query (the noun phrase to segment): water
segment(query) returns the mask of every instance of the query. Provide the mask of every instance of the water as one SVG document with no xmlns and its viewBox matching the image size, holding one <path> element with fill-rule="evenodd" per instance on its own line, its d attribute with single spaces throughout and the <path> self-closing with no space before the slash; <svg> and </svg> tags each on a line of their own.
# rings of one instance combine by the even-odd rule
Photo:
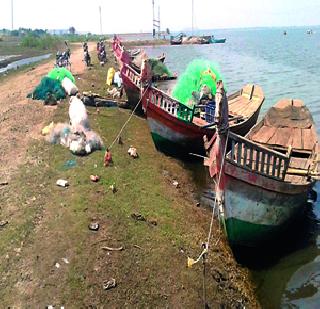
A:
<svg viewBox="0 0 320 309">
<path fill-rule="evenodd" d="M 298 28 L 286 28 L 288 34 L 284 37 L 282 28 L 239 29 L 235 30 L 220 30 L 212 32 L 216 37 L 227 37 L 227 44 L 168 46 L 162 46 L 146 48 L 147 53 L 152 56 L 157 56 L 165 52 L 167 56 L 166 63 L 171 70 L 178 73 L 183 72 L 189 62 L 196 58 L 208 59 L 217 63 L 226 81 L 229 94 L 237 90 L 247 83 L 257 83 L 263 88 L 266 99 L 261 112 L 260 117 L 264 115 L 267 110 L 281 98 L 293 98 L 302 99 L 311 111 L 319 134 L 320 126 L 320 95 L 318 91 L 320 83 L 320 27 L 314 27 L 315 34 L 311 35 L 306 34 L 307 28 Z M 319 195 L 319 201 L 309 207 L 308 213 L 295 225 L 295 229 L 288 234 L 285 242 L 279 242 L 272 252 L 264 252 L 260 255 L 254 255 L 255 261 L 241 257 L 240 262 L 249 267 L 257 287 L 257 295 L 264 308 L 319 308 L 320 299 L 320 185 L 318 182 L 315 188 Z M 200 191 L 207 191 L 208 184 L 203 168 L 199 166 L 193 167 L 194 177 Z M 205 200 L 210 201 L 210 195 L 208 191 L 205 195 Z M 199 34 L 206 34 L 211 32 L 199 31 Z"/>
<path fill-rule="evenodd" d="M 52 55 L 50 54 L 46 54 L 44 55 L 38 56 L 26 58 L 9 63 L 6 67 L 2 68 L 0 68 L 0 74 L 8 71 L 13 69 L 17 69 L 22 66 L 25 65 L 40 61 L 46 59 L 47 59 Z"/>
</svg>

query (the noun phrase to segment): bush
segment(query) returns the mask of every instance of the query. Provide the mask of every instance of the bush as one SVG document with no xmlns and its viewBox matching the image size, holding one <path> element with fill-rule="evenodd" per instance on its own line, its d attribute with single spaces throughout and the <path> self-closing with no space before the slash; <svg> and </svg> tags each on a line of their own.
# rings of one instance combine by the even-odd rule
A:
<svg viewBox="0 0 320 309">
<path fill-rule="evenodd" d="M 61 40 L 57 37 L 49 35 L 46 35 L 39 37 L 32 35 L 28 35 L 22 38 L 21 44 L 22 46 L 30 48 L 37 48 L 45 50 L 56 48 L 57 48 L 57 46 L 61 44 Z"/>
</svg>

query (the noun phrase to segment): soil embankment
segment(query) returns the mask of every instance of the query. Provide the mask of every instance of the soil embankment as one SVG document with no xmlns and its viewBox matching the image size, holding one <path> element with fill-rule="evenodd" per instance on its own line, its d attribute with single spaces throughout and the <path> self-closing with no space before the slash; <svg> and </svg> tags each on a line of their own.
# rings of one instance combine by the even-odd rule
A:
<svg viewBox="0 0 320 309">
<path fill-rule="evenodd" d="M 0 229 L 0 298 L 4 307 L 18 307 L 43 308 L 49 305 L 71 308 L 142 308 L 146 307 L 163 308 L 197 308 L 203 305 L 203 270 L 201 262 L 190 269 L 186 268 L 187 257 L 197 257 L 201 251 L 201 242 L 206 240 L 211 214 L 209 210 L 196 206 L 192 178 L 181 162 L 165 156 L 154 149 L 146 121 L 134 116 L 122 134 L 122 144 L 117 144 L 112 148 L 113 166 L 103 167 L 103 152 L 96 152 L 84 157 L 77 157 L 61 146 L 48 144 L 39 136 L 42 126 L 52 121 L 59 122 L 68 121 L 68 102 L 63 102 L 56 108 L 43 106 L 41 102 L 30 101 L 24 98 L 51 68 L 53 63 L 47 63 L 4 80 L 0 86 L 1 182 L 9 183 L 0 187 L 0 221 L 7 222 Z M 254 297 L 247 271 L 236 264 L 232 255 L 217 224 L 215 224 L 210 253 L 206 267 L 206 301 L 211 308 L 229 308 L 258 307 Z M 111 54 L 106 67 L 100 67 L 92 53 L 94 66 L 90 69 L 84 69 L 81 48 L 72 53 L 72 72 L 77 75 L 77 85 L 81 91 L 90 90 L 106 93 L 105 81 L 108 67 L 116 65 Z M 88 108 L 89 120 L 93 130 L 100 134 L 106 146 L 110 144 L 129 115 L 129 111 L 116 108 Z M 131 144 L 138 149 L 139 159 L 129 158 L 127 151 Z M 60 178 L 69 180 L 70 188 L 58 188 L 54 183 Z M 117 286 L 107 290 L 103 288 L 104 282 L 112 279 L 116 280 Z M 90 183 L 89 174 L 98 174 L 102 179 L 97 183 Z M 87 225 L 98 221 L 100 229 L 95 232 L 89 230 Z M 123 248 L 117 252 L 105 247 Z M 179 187 L 173 185 L 174 180 L 178 181 Z M 117 190 L 109 189 L 113 185 Z"/>
</svg>

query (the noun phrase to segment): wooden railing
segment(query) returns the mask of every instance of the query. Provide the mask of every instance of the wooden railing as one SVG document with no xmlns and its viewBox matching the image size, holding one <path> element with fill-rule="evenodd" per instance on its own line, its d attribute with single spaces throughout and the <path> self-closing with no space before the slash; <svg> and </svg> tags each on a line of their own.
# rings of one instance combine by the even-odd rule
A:
<svg viewBox="0 0 320 309">
<path fill-rule="evenodd" d="M 129 65 L 125 64 L 122 70 L 122 74 L 124 74 L 127 78 L 131 80 L 133 84 L 135 84 L 139 89 L 141 85 L 141 83 L 140 74 L 137 72 L 132 68 Z"/>
<path fill-rule="evenodd" d="M 251 141 L 243 137 L 237 135 L 229 131 L 228 144 L 231 144 L 231 151 L 226 155 L 226 160 L 236 165 L 272 178 L 283 180 L 285 177 L 289 164 L 290 158 L 282 153 L 269 149 Z"/>
<path fill-rule="evenodd" d="M 178 101 L 174 99 L 157 88 L 151 87 L 148 93 L 149 97 L 148 98 L 148 104 L 153 104 L 162 109 L 166 111 L 166 112 L 179 119 L 188 122 L 192 122 L 194 113 L 194 108 L 190 108 L 186 106 Z"/>
</svg>

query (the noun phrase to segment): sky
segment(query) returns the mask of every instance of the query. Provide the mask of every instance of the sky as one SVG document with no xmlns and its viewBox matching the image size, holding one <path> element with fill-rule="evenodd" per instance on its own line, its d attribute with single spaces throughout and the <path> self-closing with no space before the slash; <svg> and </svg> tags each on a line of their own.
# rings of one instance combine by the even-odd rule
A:
<svg viewBox="0 0 320 309">
<path fill-rule="evenodd" d="M 74 25 L 76 30 L 100 34 L 99 6 L 101 6 L 102 18 L 102 27 L 103 33 L 129 33 L 152 32 L 152 0 L 31 0 L 13 0 L 14 10 L 13 24 L 15 28 L 23 27 L 28 28 L 57 29 L 66 29 Z M 225 0 L 221 1 L 211 0 L 194 0 L 194 27 L 200 29 L 237 28 L 249 27 L 292 26 L 320 25 L 320 0 Z M 156 16 L 158 15 L 158 5 L 160 9 L 161 26 L 162 30 L 168 28 L 172 31 L 179 31 L 191 28 L 192 20 L 192 0 L 155 0 Z M 0 28 L 6 28 L 11 29 L 11 0 L 0 0 Z"/>
</svg>

